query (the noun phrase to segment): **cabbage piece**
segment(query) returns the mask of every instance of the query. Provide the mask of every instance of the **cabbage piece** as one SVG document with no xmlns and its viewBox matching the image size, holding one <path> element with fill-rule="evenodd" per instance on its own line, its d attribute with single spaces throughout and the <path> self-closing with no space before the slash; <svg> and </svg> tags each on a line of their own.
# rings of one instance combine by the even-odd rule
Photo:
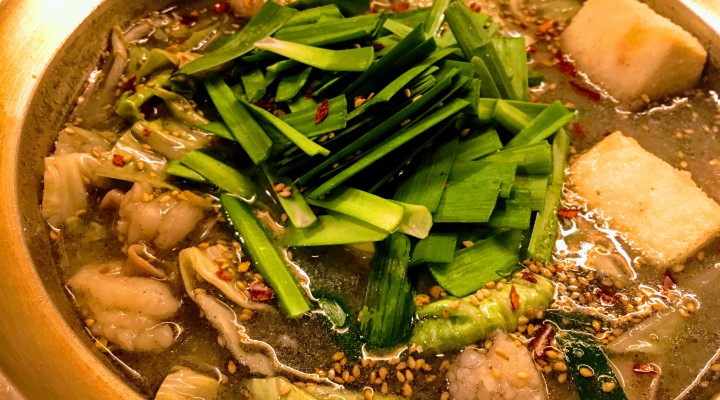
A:
<svg viewBox="0 0 720 400">
<path fill-rule="evenodd" d="M 101 186 L 106 186 L 107 182 L 96 175 L 96 170 L 101 162 L 90 154 L 82 153 L 72 153 L 63 155 L 51 156 L 44 159 L 45 168 L 44 173 L 44 186 L 41 210 L 44 218 L 53 226 L 59 226 L 65 223 L 68 218 L 75 216 L 80 212 L 86 211 L 87 205 L 87 186 L 91 183 Z"/>
<path fill-rule="evenodd" d="M 523 278 L 515 278 L 503 285 L 502 289 L 490 290 L 491 294 L 476 305 L 471 301 L 470 296 L 463 298 L 448 297 L 431 303 L 416 310 L 420 320 L 415 325 L 411 342 L 422 346 L 424 350 L 434 353 L 440 353 L 461 348 L 467 345 L 488 337 L 496 330 L 514 331 L 517 327 L 517 321 L 520 316 L 524 315 L 529 306 L 538 311 L 547 308 L 553 300 L 554 286 L 549 280 L 533 275 L 534 283 Z"/>
<path fill-rule="evenodd" d="M 116 133 L 109 131 L 102 131 L 88 130 L 72 125 L 67 125 L 59 134 L 55 146 L 54 156 L 75 153 L 91 153 L 93 150 L 103 152 L 110 150 L 112 144 L 117 140 Z"/>
<path fill-rule="evenodd" d="M 161 98 L 173 116 L 175 118 L 191 126 L 207 125 L 210 121 L 205 118 L 194 110 L 189 101 L 182 96 L 173 92 L 159 87 L 157 87 L 152 90 L 156 96 Z"/>
<path fill-rule="evenodd" d="M 243 291 L 237 289 L 233 281 L 227 281 L 220 279 L 216 273 L 219 267 L 213 262 L 213 252 L 217 253 L 217 257 L 222 257 L 221 252 L 213 246 L 204 251 L 196 247 L 191 247 L 183 250 L 179 253 L 179 260 L 180 270 L 185 288 L 190 298 L 195 300 L 195 286 L 196 275 L 217 288 L 230 300 L 242 307 L 253 309 L 260 309 L 264 310 L 273 309 L 270 305 L 254 302 L 249 299 Z"/>
<path fill-rule="evenodd" d="M 155 400 L 210 400 L 214 398 L 219 388 L 219 383 L 218 379 L 197 372 L 185 367 L 173 367 L 174 371 L 166 376 L 157 392 L 156 391 Z"/>
<path fill-rule="evenodd" d="M 155 187 L 160 187 L 172 190 L 178 189 L 165 181 L 167 165 L 167 161 L 165 157 L 143 147 L 141 143 L 129 132 L 126 132 L 115 144 L 112 149 L 96 169 L 95 172 L 98 176 L 114 179 L 132 182 L 147 182 Z M 129 161 L 125 161 L 126 157 L 129 157 Z"/>
<path fill-rule="evenodd" d="M 137 74 L 139 79 L 156 72 L 163 70 L 175 68 L 178 64 L 178 56 L 175 54 L 163 49 L 154 48 L 145 54 L 145 61 L 140 68 Z"/>
<path fill-rule="evenodd" d="M 209 141 L 210 135 L 206 133 L 183 130 L 171 131 L 166 130 L 161 119 L 150 122 L 143 120 L 139 120 L 132 125 L 131 132 L 137 140 L 149 145 L 154 150 L 162 154 L 171 159 L 177 159 L 181 158 L 190 151 L 199 149 L 205 146 Z M 176 137 L 173 133 L 177 134 Z"/>
</svg>

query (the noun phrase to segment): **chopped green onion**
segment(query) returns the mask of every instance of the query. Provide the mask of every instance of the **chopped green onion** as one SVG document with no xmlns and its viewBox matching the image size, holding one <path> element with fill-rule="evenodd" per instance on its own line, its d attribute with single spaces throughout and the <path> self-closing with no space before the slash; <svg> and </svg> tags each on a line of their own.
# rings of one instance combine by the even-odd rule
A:
<svg viewBox="0 0 720 400">
<path fill-rule="evenodd" d="M 329 150 L 328 150 L 309 139 L 286 122 L 266 110 L 249 103 L 243 101 L 245 105 L 255 115 L 260 119 L 273 127 L 308 155 L 313 156 L 319 154 L 325 156 L 329 155 Z"/>
<path fill-rule="evenodd" d="M 432 229 L 428 236 L 417 242 L 413 250 L 410 265 L 413 266 L 427 264 L 449 263 L 453 260 L 455 251 L 458 234 L 455 230 Z"/>
<path fill-rule="evenodd" d="M 361 330 L 370 348 L 390 348 L 401 344 L 407 341 L 411 335 L 415 308 L 413 290 L 407 273 L 410 251 L 410 240 L 403 233 L 394 233 L 378 245 L 376 252 L 370 267 L 370 274 L 363 308 L 361 314 Z"/>
<path fill-rule="evenodd" d="M 214 121 L 206 124 L 198 126 L 198 128 L 205 132 L 207 132 L 231 141 L 237 142 L 237 140 L 227 127 L 224 122 L 220 121 Z"/>
<path fill-rule="evenodd" d="M 240 76 L 241 81 L 244 89 L 245 95 L 250 102 L 254 102 L 264 97 L 266 92 L 266 85 L 267 87 L 265 76 L 260 69 L 256 67 L 252 67 L 243 72 Z"/>
<path fill-rule="evenodd" d="M 436 264 L 430 265 L 430 271 L 441 286 L 450 293 L 456 296 L 465 296 L 481 288 L 488 282 L 495 281 L 508 276 L 520 269 L 518 251 L 522 241 L 523 233 L 517 230 L 511 230 L 478 242 L 456 252 L 452 261 L 446 264 Z"/>
<path fill-rule="evenodd" d="M 425 206 L 405 203 L 397 201 L 392 201 L 400 206 L 404 209 L 403 217 L 397 231 L 407 235 L 421 239 L 423 239 L 427 237 L 432 227 L 432 216 L 428 209 Z"/>
<path fill-rule="evenodd" d="M 249 255 L 255 266 L 268 284 L 275 292 L 279 301 L 281 309 L 291 318 L 298 318 L 310 310 L 309 305 L 305 292 L 297 282 L 292 271 L 281 256 L 275 244 L 270 240 L 247 203 L 229 194 L 223 194 L 220 198 L 221 204 L 231 223 L 240 237 L 244 249 Z"/>
<path fill-rule="evenodd" d="M 231 36 L 223 46 L 190 62 L 178 70 L 177 73 L 182 74 L 194 74 L 217 66 L 232 60 L 245 54 L 252 50 L 256 42 L 271 35 L 283 26 L 297 11 L 290 8 L 282 6 L 272 1 L 267 1 L 260 10 L 247 24 L 243 29 Z"/>
<path fill-rule="evenodd" d="M 313 138 L 317 137 L 323 134 L 339 130 L 345 128 L 347 123 L 347 102 L 345 96 L 341 95 L 328 100 L 328 115 L 320 122 L 316 124 L 317 107 L 307 107 L 302 110 L 289 113 L 279 117 L 284 121 L 308 137 Z M 314 105 L 313 100 L 309 100 Z"/>
<path fill-rule="evenodd" d="M 331 19 L 342 19 L 344 17 L 336 4 L 328 4 L 322 6 L 310 8 L 299 12 L 292 16 L 283 26 L 285 28 L 293 26 L 312 24 L 317 22 L 322 19 L 326 20 Z"/>
<path fill-rule="evenodd" d="M 390 232 L 397 230 L 403 219 L 404 211 L 403 207 L 389 200 L 384 199 L 373 194 L 349 187 L 338 187 L 328 194 L 323 199 L 313 198 L 308 198 L 308 203 L 314 206 L 325 208 L 357 219 Z"/>
<path fill-rule="evenodd" d="M 203 82 L 212 101 L 228 128 L 236 139 L 247 153 L 255 164 L 260 164 L 268 157 L 272 146 L 272 141 L 253 118 L 245 107 L 235 96 L 229 86 L 219 77 L 210 77 Z"/>
<path fill-rule="evenodd" d="M 236 169 L 227 165 L 212 157 L 200 151 L 192 151 L 183 157 L 179 162 L 201 175 L 221 189 L 239 197 L 246 201 L 253 201 L 256 195 L 256 189 L 252 181 L 243 175 Z"/>
<path fill-rule="evenodd" d="M 438 36 L 440 33 L 440 29 L 442 25 L 443 21 L 444 14 L 447 8 L 450 3 L 450 0 L 434 0 L 430 10 L 426 17 L 424 22 L 425 30 L 424 29 L 425 34 L 431 37 Z"/>
<path fill-rule="evenodd" d="M 562 127 L 555 136 L 552 147 L 553 157 L 552 175 L 545 196 L 545 201 L 543 210 L 539 212 L 536 218 L 528 248 L 528 257 L 541 262 L 550 262 L 558 232 L 558 223 L 556 214 L 560 204 L 566 159 L 569 148 L 570 137 Z"/>
<path fill-rule="evenodd" d="M 287 41 L 312 46 L 322 46 L 362 39 L 371 35 L 378 29 L 381 21 L 381 14 L 375 13 L 348 18 L 328 20 L 320 24 L 316 24 L 288 27 L 284 27 L 276 32 L 273 37 L 279 40 Z"/>
<path fill-rule="evenodd" d="M 502 64 L 508 75 L 515 94 L 514 99 L 518 100 L 527 101 L 529 92 L 528 87 L 528 71 L 525 38 L 522 36 L 518 37 L 495 37 L 490 40 L 497 52 Z"/>
<path fill-rule="evenodd" d="M 207 180 L 201 175 L 188 167 L 183 165 L 180 160 L 169 160 L 166 172 L 170 175 L 198 182 L 207 182 Z"/>
<path fill-rule="evenodd" d="M 454 115 L 468 105 L 466 101 L 456 98 L 436 111 L 419 121 L 404 128 L 397 133 L 380 144 L 364 155 L 358 160 L 311 192 L 308 196 L 316 198 L 327 193 L 353 176 L 366 168 L 373 163 L 422 133 L 430 129 Z"/>
<path fill-rule="evenodd" d="M 505 100 L 498 100 L 494 108 L 494 112 L 493 119 L 514 135 L 517 134 L 530 125 L 533 120 L 533 118 L 514 107 Z"/>
<path fill-rule="evenodd" d="M 290 227 L 286 228 L 287 231 L 283 241 L 286 246 L 296 247 L 307 246 L 322 246 L 346 244 L 381 241 L 389 235 L 387 231 L 351 217 L 340 214 L 332 215 L 320 215 L 315 223 L 309 227 L 301 229 Z"/>
<path fill-rule="evenodd" d="M 478 134 L 472 134 L 466 139 L 460 142 L 456 157 L 457 160 L 466 161 L 471 161 L 495 152 L 503 148 L 502 143 L 497 132 L 493 127 L 489 127 L 485 131 Z"/>
<path fill-rule="evenodd" d="M 495 228 L 526 230 L 530 228 L 530 222 L 532 214 L 530 193 L 527 191 L 517 190 L 513 190 L 511 196 L 505 199 L 500 199 L 489 220 L 487 226 Z"/>
<path fill-rule="evenodd" d="M 526 176 L 518 175 L 513 183 L 513 190 L 521 190 L 528 191 L 531 197 L 530 206 L 533 211 L 539 211 L 543 209 L 545 201 L 545 194 L 547 190 L 548 182 L 548 175 L 530 175 Z"/>
<path fill-rule="evenodd" d="M 425 206 L 431 213 L 436 210 L 442 196 L 458 147 L 458 138 L 456 137 L 447 141 L 436 147 L 434 146 L 425 151 L 419 158 L 415 169 L 410 173 L 408 178 L 402 181 L 395 192 L 394 199 L 398 201 Z"/>
<path fill-rule="evenodd" d="M 289 179 L 284 179 L 275 174 L 267 165 L 263 164 L 262 168 L 270 184 L 274 187 L 280 183 L 292 189 L 291 195 L 287 197 L 280 195 L 277 196 L 278 201 L 284 210 L 292 224 L 297 228 L 305 228 L 315 223 L 317 218 L 299 190 L 295 186 L 290 183 Z"/>
<path fill-rule="evenodd" d="M 312 67 L 307 67 L 294 74 L 289 74 L 285 76 L 279 81 L 276 93 L 275 100 L 277 102 L 284 102 L 292 99 L 299 93 L 306 84 L 309 76 L 312 71 Z"/>
<path fill-rule="evenodd" d="M 544 140 L 552 135 L 574 118 L 574 113 L 569 111 L 558 99 L 552 103 L 528 125 L 515 136 L 506 144 L 506 148 L 522 146 L 532 144 Z"/>
<path fill-rule="evenodd" d="M 542 141 L 538 143 L 525 146 L 506 149 L 491 154 L 478 160 L 480 161 L 498 163 L 512 163 L 517 165 L 517 170 L 519 174 L 548 174 L 552 172 L 553 168 L 553 161 L 551 147 L 547 141 Z"/>
<path fill-rule="evenodd" d="M 371 47 L 365 47 L 340 50 L 331 50 L 284 41 L 268 37 L 259 41 L 255 44 L 258 48 L 275 53 L 299 62 L 322 70 L 335 71 L 365 71 L 373 62 L 375 58 L 373 48 Z"/>
</svg>

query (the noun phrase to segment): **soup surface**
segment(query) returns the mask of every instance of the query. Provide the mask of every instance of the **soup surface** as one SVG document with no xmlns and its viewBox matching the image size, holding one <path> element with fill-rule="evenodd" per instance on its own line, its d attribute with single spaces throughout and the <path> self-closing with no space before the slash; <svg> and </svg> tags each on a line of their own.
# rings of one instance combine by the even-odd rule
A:
<svg viewBox="0 0 720 400">
<path fill-rule="evenodd" d="M 483 36 L 521 38 L 521 64 L 527 55 L 526 88 L 508 67 L 504 77 L 527 92 L 502 97 L 503 81 L 495 81 L 497 97 L 489 95 L 474 58 L 463 55 L 465 37 L 454 28 L 452 16 L 430 33 L 434 40 L 412 37 L 419 24 L 435 21 L 430 10 L 405 3 L 375 4 L 370 12 L 345 3 L 304 10 L 282 20 L 284 11 L 246 1 L 179 4 L 113 30 L 107 55 L 95 70 L 46 163 L 43 215 L 48 219 L 67 288 L 94 344 L 146 398 L 179 398 L 178 382 L 185 382 L 197 398 L 332 398 L 560 398 L 703 399 L 720 390 L 718 295 L 720 252 L 714 241 L 681 264 L 654 267 L 566 182 L 559 197 L 551 197 L 553 169 L 565 172 L 560 137 L 568 137 L 567 165 L 612 132 L 620 131 L 675 168 L 689 172 L 697 185 L 715 201 L 720 201 L 720 104 L 711 66 L 697 89 L 629 111 L 585 77 L 561 51 L 560 35 L 582 3 L 571 0 L 471 2 L 455 18 L 472 15 Z M 533 170 L 526 162 L 505 158 L 515 135 L 548 109 L 556 103 L 556 120 L 571 116 L 534 144 L 544 143 L 549 169 Z M 491 204 L 504 213 L 478 220 L 475 201 L 451 199 L 462 166 L 477 175 L 475 168 L 513 164 L 506 195 L 497 177 L 457 183 L 481 204 L 479 186 L 496 184 Z M 434 210 L 389 202 L 423 198 L 425 189 L 407 188 L 428 164 L 444 175 Z M 533 237 L 544 222 L 557 237 L 551 258 L 535 257 Z M 416 256 L 428 234 L 450 240 L 450 259 L 441 262 L 439 249 Z M 277 23 L 279 28 L 255 39 L 241 52 L 244 27 Z M 446 271 L 464 256 L 473 273 L 459 278 Z M 503 143 L 472 156 L 490 134 Z M 510 105 L 515 120 L 498 120 L 500 104 Z M 513 53 L 499 50 L 505 68 Z M 431 101 L 411 113 L 408 109 L 435 95 Z M 373 57 L 365 67 L 356 67 L 369 52 Z M 515 205 L 521 220 L 508 221 Z M 343 154 L 321 168 L 323 158 Z M 381 154 L 360 169 L 367 155 Z M 384 154 L 392 138 L 400 144 Z M 493 46 L 518 46 L 498 39 Z M 396 50 L 417 39 L 403 54 Z"/>
</svg>

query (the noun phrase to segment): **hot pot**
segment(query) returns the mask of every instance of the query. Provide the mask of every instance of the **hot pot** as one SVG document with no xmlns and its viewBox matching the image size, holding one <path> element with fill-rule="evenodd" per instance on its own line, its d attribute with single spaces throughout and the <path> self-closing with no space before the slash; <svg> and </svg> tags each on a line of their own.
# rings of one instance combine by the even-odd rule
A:
<svg viewBox="0 0 720 400">
<path fill-rule="evenodd" d="M 78 399 L 139 398 L 138 394 L 122 379 L 122 373 L 94 347 L 77 316 L 60 281 L 53 257 L 49 230 L 41 216 L 39 207 L 42 185 L 43 157 L 51 151 L 55 136 L 72 107 L 85 81 L 107 47 L 109 31 L 113 26 L 164 6 L 171 1 L 73 0 L 0 0 L 0 158 L 0 398 L 57 399 L 69 398 Z M 647 0 L 649 4 L 700 38 L 709 50 L 713 65 L 720 65 L 720 3 L 716 0 Z"/>
</svg>

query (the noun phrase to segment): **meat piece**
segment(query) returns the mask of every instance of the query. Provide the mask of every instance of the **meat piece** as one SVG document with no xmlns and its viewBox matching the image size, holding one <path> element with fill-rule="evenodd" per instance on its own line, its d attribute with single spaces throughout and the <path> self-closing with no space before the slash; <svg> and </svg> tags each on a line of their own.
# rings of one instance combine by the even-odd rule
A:
<svg viewBox="0 0 720 400">
<path fill-rule="evenodd" d="M 455 360 L 448 374 L 449 390 L 452 397 L 457 400 L 543 400 L 547 398 L 547 390 L 542 377 L 536 369 L 529 350 L 521 345 L 517 345 L 507 333 L 498 330 L 494 338 L 494 343 L 488 352 L 474 348 L 466 348 Z"/>
<path fill-rule="evenodd" d="M 669 20 L 657 14 L 646 5 L 636 0 L 588 0 L 562 35 L 563 50 L 574 59 L 579 69 L 587 74 L 589 78 L 605 87 L 611 95 L 621 101 L 638 100 L 644 93 L 651 99 L 658 99 L 681 92 L 696 85 L 702 73 L 707 54 L 697 39 Z"/>
<path fill-rule="evenodd" d="M 614 132 L 576 160 L 570 168 L 570 182 L 578 194 L 586 200 L 591 208 L 597 209 L 613 228 L 619 230 L 632 245 L 642 252 L 648 262 L 660 266 L 671 265 L 682 262 L 720 234 L 720 205 L 711 199 L 693 182 L 688 173 L 677 170 L 659 158 L 643 149 L 634 139 L 624 136 L 619 132 Z"/>
<path fill-rule="evenodd" d="M 120 205 L 119 212 L 120 219 L 117 225 L 118 232 L 125 236 L 126 243 L 131 244 L 142 242 L 153 242 L 159 249 L 170 249 L 183 240 L 195 227 L 202 219 L 205 211 L 211 207 L 211 203 L 205 199 L 188 192 L 184 192 L 174 197 L 168 193 L 154 195 L 152 186 L 147 183 L 136 183 L 124 197 Z"/>
<path fill-rule="evenodd" d="M 175 335 L 170 325 L 162 322 L 174 315 L 180 307 L 180 301 L 175 298 L 167 284 L 148 278 L 118 276 L 122 264 L 118 262 L 83 268 L 68 280 L 68 284 L 85 317 L 94 321 L 90 326 L 91 332 L 106 338 L 126 351 L 157 351 L 165 349 L 173 343 Z"/>
</svg>

